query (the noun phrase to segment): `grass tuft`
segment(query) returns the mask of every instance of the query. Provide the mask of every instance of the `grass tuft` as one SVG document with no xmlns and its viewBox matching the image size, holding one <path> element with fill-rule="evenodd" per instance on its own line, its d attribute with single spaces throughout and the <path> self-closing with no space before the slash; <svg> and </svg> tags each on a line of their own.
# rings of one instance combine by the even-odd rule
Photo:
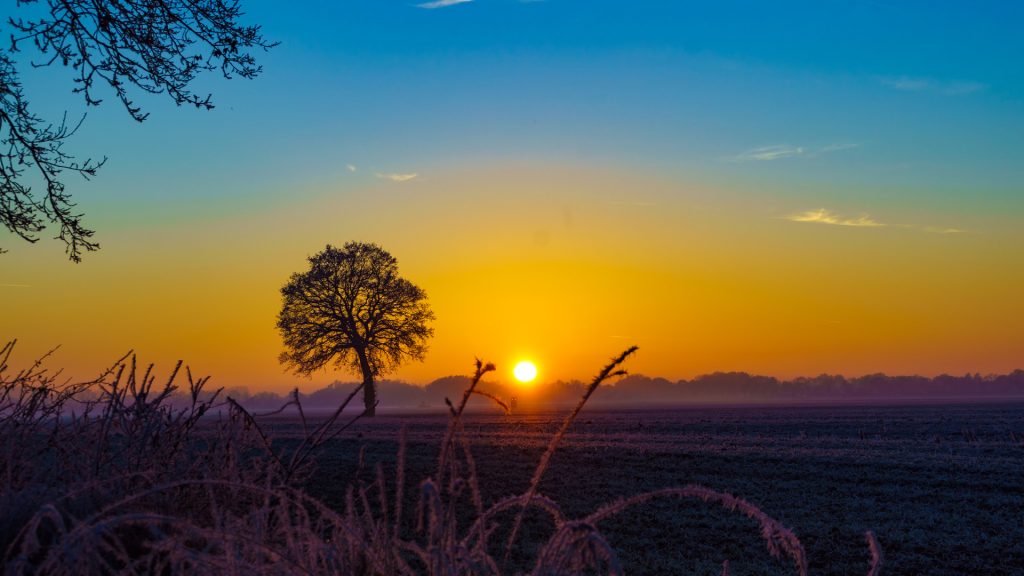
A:
<svg viewBox="0 0 1024 576">
<path fill-rule="evenodd" d="M 450 419 L 440 446 L 436 474 L 419 482 L 415 514 L 402 510 L 406 492 L 407 433 L 403 427 L 393 477 L 379 464 L 364 473 L 363 459 L 339 511 L 304 493 L 303 482 L 313 473 L 318 454 L 366 412 L 343 421 L 342 413 L 359 392 L 358 386 L 331 415 L 317 423 L 308 421 L 297 393 L 281 409 L 294 405 L 301 421 L 302 439 L 292 448 L 275 441 L 268 417 L 281 411 L 254 415 L 236 401 L 208 388 L 208 378 L 197 378 L 179 362 L 158 385 L 153 364 L 141 369 L 133 354 L 124 356 L 93 380 L 74 384 L 45 368 L 49 353 L 21 371 L 12 372 L 8 364 L 15 342 L 0 347 L 0 507 L 0 543 L 6 574 L 226 574 L 230 575 L 365 574 L 498 575 L 524 569 L 537 576 L 595 572 L 623 574 L 617 553 L 600 529 L 602 522 L 626 510 L 660 498 L 698 499 L 756 519 L 771 556 L 788 556 L 801 576 L 807 573 L 806 553 L 795 533 L 742 498 L 696 485 L 667 488 L 616 500 L 581 518 L 567 518 L 557 503 L 540 493 L 540 484 L 559 445 L 593 392 L 608 379 L 626 374 L 620 367 L 638 349 L 630 347 L 601 369 L 548 444 L 525 491 L 490 503 L 483 500 L 470 440 L 463 424 L 463 412 L 472 394 L 485 396 L 509 411 L 504 401 L 476 387 L 494 365 L 477 360 L 473 378 L 457 404 L 449 401 Z M 554 530 L 524 566 L 511 567 L 510 553 L 527 554 L 517 538 L 527 510 L 543 511 Z M 866 533 L 871 576 L 880 574 L 883 552 L 873 533 Z M 496 534 L 509 534 L 497 552 L 492 544 Z"/>
</svg>

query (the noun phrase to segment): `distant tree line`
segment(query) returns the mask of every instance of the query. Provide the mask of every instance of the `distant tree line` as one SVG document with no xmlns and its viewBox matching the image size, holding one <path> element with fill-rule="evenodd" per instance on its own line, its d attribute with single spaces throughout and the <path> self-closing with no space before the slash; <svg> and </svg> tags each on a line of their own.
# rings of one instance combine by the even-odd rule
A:
<svg viewBox="0 0 1024 576">
<path fill-rule="evenodd" d="M 681 404 L 711 402 L 752 403 L 859 400 L 950 399 L 1024 397 L 1024 370 L 1016 370 L 1008 374 L 996 375 L 967 374 L 962 376 L 942 375 L 932 378 L 920 376 L 890 376 L 883 374 L 872 374 L 854 378 L 828 374 L 784 380 L 740 372 L 718 372 L 686 380 L 673 381 L 639 375 L 631 375 L 599 389 L 592 400 L 595 404 L 641 405 L 646 404 Z M 445 398 L 457 399 L 468 382 L 468 376 L 447 376 L 422 386 L 391 380 L 378 381 L 380 405 L 384 407 L 443 408 Z M 586 384 L 573 380 L 536 385 L 533 391 L 503 384 L 482 382 L 481 387 L 506 399 L 517 396 L 521 406 L 535 406 L 569 404 L 577 401 Z M 339 381 L 308 394 L 302 394 L 303 406 L 312 408 L 337 406 L 358 383 Z M 238 387 L 227 392 L 249 408 L 272 410 L 286 402 L 286 395 L 269 392 L 252 393 Z M 479 400 L 480 407 L 489 405 L 485 400 Z"/>
</svg>

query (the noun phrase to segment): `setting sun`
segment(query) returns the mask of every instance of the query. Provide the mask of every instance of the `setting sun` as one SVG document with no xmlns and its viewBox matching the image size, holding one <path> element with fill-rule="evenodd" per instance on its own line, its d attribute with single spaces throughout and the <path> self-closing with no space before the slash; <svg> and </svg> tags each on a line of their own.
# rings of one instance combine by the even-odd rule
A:
<svg viewBox="0 0 1024 576">
<path fill-rule="evenodd" d="M 531 361 L 521 361 L 514 366 L 513 373 L 515 377 L 519 382 L 526 383 L 533 381 L 537 375 L 537 368 Z"/>
</svg>

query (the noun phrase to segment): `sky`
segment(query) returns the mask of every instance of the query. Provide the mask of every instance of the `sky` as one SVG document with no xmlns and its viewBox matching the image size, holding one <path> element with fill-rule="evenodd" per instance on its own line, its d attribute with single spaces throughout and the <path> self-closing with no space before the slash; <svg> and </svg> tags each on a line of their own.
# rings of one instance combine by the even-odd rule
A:
<svg viewBox="0 0 1024 576">
<path fill-rule="evenodd" d="M 1024 366 L 1024 297 L 1024 41 L 1018 32 L 1024 6 L 1011 2 L 670 2 L 473 0 L 460 2 L 310 1 L 289 9 L 279 2 L 241 0 L 249 21 L 280 45 L 258 56 L 264 72 L 253 81 L 202 77 L 196 89 L 214 93 L 215 111 L 177 108 L 164 97 L 138 95 L 150 119 L 136 124 L 113 99 L 85 111 L 65 69 L 23 69 L 25 91 L 40 116 L 89 113 L 68 149 L 80 156 L 109 157 L 95 180 L 67 182 L 103 248 L 72 265 L 54 240 L 27 245 L 0 231 L 0 339 L 18 338 L 22 360 L 61 344 L 53 363 L 75 376 L 92 376 L 129 349 L 168 371 L 179 358 L 220 385 L 276 390 L 309 389 L 354 375 L 329 370 L 307 379 L 286 373 L 276 359 L 283 346 L 274 325 L 281 303 L 279 288 L 328 242 L 375 241 L 397 257 L 403 274 L 426 290 L 437 317 L 429 354 L 390 376 L 415 383 L 470 371 L 475 356 L 494 362 L 505 377 L 519 358 L 537 362 L 540 381 L 590 377 L 608 357 L 635 343 L 640 349 L 630 371 L 674 379 L 729 369 L 773 375 L 1004 372 Z"/>
</svg>

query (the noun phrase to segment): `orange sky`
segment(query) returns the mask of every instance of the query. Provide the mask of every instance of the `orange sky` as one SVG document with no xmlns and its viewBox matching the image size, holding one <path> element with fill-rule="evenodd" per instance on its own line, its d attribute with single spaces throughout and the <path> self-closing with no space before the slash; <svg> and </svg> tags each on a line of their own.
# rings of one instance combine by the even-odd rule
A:
<svg viewBox="0 0 1024 576">
<path fill-rule="evenodd" d="M 281 345 L 274 325 L 280 302 L 278 290 L 290 273 L 304 269 L 306 255 L 351 240 L 378 242 L 398 258 L 403 274 L 426 290 L 438 319 L 426 362 L 408 365 L 392 376 L 418 383 L 469 370 L 475 356 L 495 362 L 506 379 L 516 359 L 533 358 L 540 370 L 539 380 L 588 378 L 608 357 L 635 343 L 641 347 L 630 371 L 679 379 L 717 370 L 739 370 L 781 376 L 820 374 L 1004 372 L 1024 365 L 1022 248 L 1024 232 L 997 214 L 954 215 L 938 211 L 904 212 L 894 203 L 887 213 L 870 215 L 881 226 L 852 225 L 859 215 L 847 205 L 828 206 L 838 217 L 800 218 L 820 207 L 797 195 L 768 199 L 749 190 L 716 188 L 690 181 L 685 175 L 653 175 L 604 167 L 501 163 L 472 170 L 432 170 L 405 182 L 355 176 L 302 184 L 293 203 L 287 195 L 257 211 L 211 209 L 207 217 L 140 215 L 136 223 L 111 223 L 102 229 L 103 250 L 74 266 L 46 247 L 22 248 L 4 256 L 0 292 L 5 303 L 0 338 L 17 338 L 22 362 L 54 344 L 64 345 L 54 362 L 76 376 L 90 376 L 128 349 L 168 370 L 179 357 L 220 385 L 282 390 L 296 386 L 308 390 L 349 374 L 326 372 L 310 380 L 285 374 L 276 359 Z M 954 221 L 959 232 L 944 230 Z"/>
</svg>

